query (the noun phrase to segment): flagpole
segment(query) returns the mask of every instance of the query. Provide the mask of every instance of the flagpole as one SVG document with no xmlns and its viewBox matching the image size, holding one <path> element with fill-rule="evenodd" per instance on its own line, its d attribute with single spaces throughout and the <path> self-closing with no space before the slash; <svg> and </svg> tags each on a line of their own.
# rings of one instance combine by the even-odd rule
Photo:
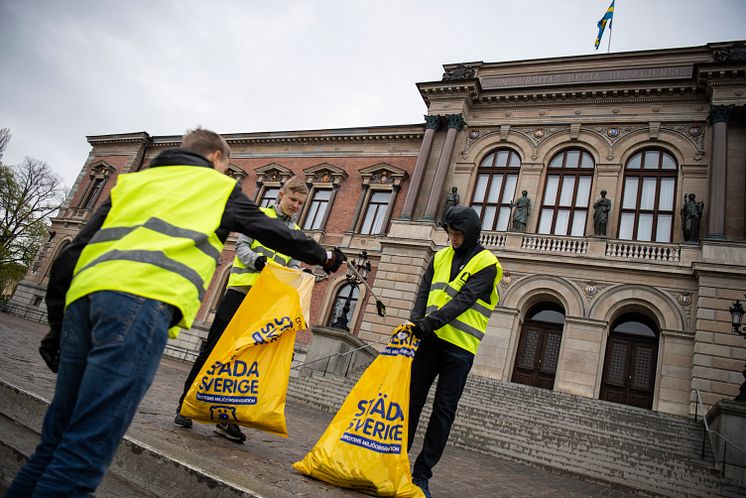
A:
<svg viewBox="0 0 746 498">
<path fill-rule="evenodd" d="M 611 39 L 613 32 L 613 16 L 612 14 L 612 19 L 610 20 L 609 27 L 609 35 L 607 49 L 607 56 L 610 52 L 610 49 Z M 616 7 L 614 7 L 614 14 L 616 11 Z M 611 2 L 614 3 L 616 2 Z"/>
<path fill-rule="evenodd" d="M 611 39 L 613 32 L 613 28 L 612 30 L 610 25 L 609 31 L 609 35 L 607 49 L 607 54 L 611 53 L 610 52 L 610 47 Z"/>
</svg>

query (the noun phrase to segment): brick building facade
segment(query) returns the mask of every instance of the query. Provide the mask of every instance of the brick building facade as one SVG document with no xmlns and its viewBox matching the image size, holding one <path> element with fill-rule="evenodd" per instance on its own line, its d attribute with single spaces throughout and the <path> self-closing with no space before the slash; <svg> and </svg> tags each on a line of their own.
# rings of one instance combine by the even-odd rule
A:
<svg viewBox="0 0 746 498">
<path fill-rule="evenodd" d="M 333 325 L 345 296 L 352 305 L 346 319 L 351 334 L 375 343 L 408 317 L 421 274 L 434 252 L 448 243 L 437 223 L 448 195 L 454 186 L 462 204 L 474 206 L 483 220 L 482 242 L 499 257 L 506 274 L 499 288 L 501 298 L 476 358 L 473 374 L 676 414 L 692 413 L 697 389 L 706 405 L 734 396 L 743 380 L 746 341 L 732 333 L 728 307 L 746 293 L 746 119 L 746 46 L 738 41 L 698 47 L 496 63 L 477 62 L 446 65 L 442 80 L 417 84 L 428 111 L 423 124 L 365 128 L 224 135 L 233 150 L 230 171 L 251 198 L 265 203 L 288 176 L 303 175 L 312 190 L 298 223 L 324 245 L 338 245 L 352 256 L 366 249 L 373 267 L 368 280 L 389 310 L 381 319 L 364 287 L 351 289 L 342 273 L 319 281 L 314 291 L 311 322 L 314 328 Z M 52 221 L 52 236 L 13 297 L 15 309 L 43 309 L 42 299 L 51 260 L 73 237 L 115 183 L 117 175 L 143 169 L 161 150 L 178 145 L 178 136 L 152 136 L 140 133 L 88 137 L 92 150 L 59 215 Z M 222 292 L 234 253 L 228 244 L 194 327 L 168 346 L 169 355 L 193 357 Z M 525 190 L 530 203 L 524 226 L 513 222 L 513 204 Z M 607 221 L 593 219 L 603 190 L 611 204 Z M 301 345 L 310 343 L 311 332 L 298 338 Z"/>
</svg>

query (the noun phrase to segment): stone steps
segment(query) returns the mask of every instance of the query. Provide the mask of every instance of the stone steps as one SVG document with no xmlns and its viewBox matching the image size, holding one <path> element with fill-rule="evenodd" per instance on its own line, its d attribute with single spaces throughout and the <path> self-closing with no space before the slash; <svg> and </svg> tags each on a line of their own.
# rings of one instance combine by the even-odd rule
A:
<svg viewBox="0 0 746 498">
<path fill-rule="evenodd" d="M 743 496 L 746 492 L 713 471 L 711 460 L 700 460 L 702 430 L 700 425 L 691 419 L 525 386 L 470 376 L 448 443 L 490 455 L 529 463 L 631 488 L 646 494 L 669 496 Z M 315 375 L 291 380 L 288 395 L 332 413 L 337 411 L 358 379 Z M 431 402 L 423 409 L 423 422 L 429 417 Z M 417 436 L 422 438 L 426 424 L 421 422 Z"/>
<path fill-rule="evenodd" d="M 247 488 L 224 480 L 217 476 L 172 457 L 168 453 L 157 450 L 150 445 L 125 435 L 107 474 L 96 492 L 97 497 L 129 498 L 140 497 L 162 497 L 199 498 L 207 496 L 214 498 L 257 497 L 265 496 Z M 49 402 L 36 395 L 0 380 L 0 458 L 0 462 L 15 462 L 16 465 L 0 466 L 0 480 L 8 485 L 39 442 L 39 433 L 43 417 Z"/>
</svg>

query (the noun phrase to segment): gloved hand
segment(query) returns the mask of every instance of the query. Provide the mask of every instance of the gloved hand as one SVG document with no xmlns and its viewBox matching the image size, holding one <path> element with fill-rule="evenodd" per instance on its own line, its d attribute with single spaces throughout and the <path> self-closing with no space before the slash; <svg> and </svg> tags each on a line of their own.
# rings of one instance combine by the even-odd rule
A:
<svg viewBox="0 0 746 498">
<path fill-rule="evenodd" d="M 267 260 L 266 256 L 258 256 L 254 262 L 254 266 L 256 270 L 261 272 L 266 265 L 267 261 Z"/>
<path fill-rule="evenodd" d="M 347 260 L 347 258 L 344 254 L 337 246 L 332 250 L 327 250 L 327 258 L 323 265 L 323 270 L 327 273 L 332 273 L 337 271 L 343 262 Z"/>
<path fill-rule="evenodd" d="M 51 371 L 55 373 L 57 372 L 59 366 L 60 348 L 60 331 L 58 330 L 51 329 L 42 340 L 39 348 L 39 352 L 45 362 Z"/>
<path fill-rule="evenodd" d="M 422 320 L 413 323 L 411 327 L 412 334 L 416 337 L 421 340 L 428 336 L 431 332 L 423 324 Z"/>
</svg>

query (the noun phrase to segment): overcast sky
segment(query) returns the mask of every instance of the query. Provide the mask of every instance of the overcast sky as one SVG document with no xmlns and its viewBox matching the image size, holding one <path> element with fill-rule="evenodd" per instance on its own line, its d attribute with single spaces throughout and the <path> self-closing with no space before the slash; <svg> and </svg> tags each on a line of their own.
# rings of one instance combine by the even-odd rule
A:
<svg viewBox="0 0 746 498">
<path fill-rule="evenodd" d="M 499 0 L 359 1 L 209 0 L 0 0 L 0 127 L 11 128 L 12 138 L 2 162 L 13 165 L 28 156 L 47 161 L 70 187 L 91 150 L 84 136 L 143 131 L 155 135 L 180 134 L 197 123 L 222 133 L 313 129 L 420 123 L 426 110 L 414 83 L 440 79 L 446 63 L 476 61 L 491 62 L 593 53 L 598 22 L 611 0 Z M 703 45 L 709 42 L 746 39 L 746 0 L 617 0 L 611 48 L 612 52 Z M 607 32 L 598 53 L 606 52 Z"/>
</svg>

